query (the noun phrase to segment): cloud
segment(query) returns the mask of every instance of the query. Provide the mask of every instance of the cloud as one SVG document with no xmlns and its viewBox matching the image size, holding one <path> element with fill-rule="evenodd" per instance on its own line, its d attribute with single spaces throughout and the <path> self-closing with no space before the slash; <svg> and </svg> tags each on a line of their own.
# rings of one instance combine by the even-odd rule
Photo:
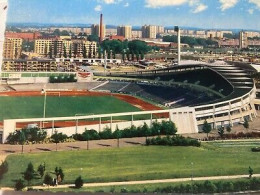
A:
<svg viewBox="0 0 260 195">
<path fill-rule="evenodd" d="M 254 9 L 248 9 L 248 13 L 252 15 L 254 13 Z"/>
<path fill-rule="evenodd" d="M 102 6 L 101 5 L 97 5 L 94 9 L 97 13 L 98 12 L 102 11 Z"/>
<path fill-rule="evenodd" d="M 203 11 L 207 9 L 209 7 L 207 5 L 203 4 L 199 4 L 193 11 L 193 13 L 198 13 Z"/>
<path fill-rule="evenodd" d="M 190 1 L 188 0 L 146 0 L 146 7 L 153 8 L 165 7 L 170 6 L 178 6 L 186 3 Z"/>
<path fill-rule="evenodd" d="M 260 10 L 260 0 L 249 0 L 249 3 L 255 4 Z"/>
<path fill-rule="evenodd" d="M 227 9 L 229 9 L 235 6 L 238 2 L 238 0 L 219 0 L 219 1 L 221 4 L 221 10 L 224 11 Z"/>
<path fill-rule="evenodd" d="M 128 2 L 124 4 L 124 7 L 129 7 L 129 3 Z"/>
<path fill-rule="evenodd" d="M 112 4 L 116 4 L 122 1 L 123 0 L 98 0 L 99 3 Z"/>
</svg>

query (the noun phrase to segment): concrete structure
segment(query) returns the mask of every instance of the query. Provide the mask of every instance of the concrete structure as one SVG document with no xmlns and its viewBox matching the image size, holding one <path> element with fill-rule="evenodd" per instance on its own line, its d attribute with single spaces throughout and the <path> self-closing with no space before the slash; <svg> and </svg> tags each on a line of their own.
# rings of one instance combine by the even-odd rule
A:
<svg viewBox="0 0 260 195">
<path fill-rule="evenodd" d="M 239 48 L 241 49 L 249 47 L 248 46 L 248 44 L 247 33 L 243 31 L 242 30 L 239 34 Z"/>
<path fill-rule="evenodd" d="M 149 25 L 150 26 L 144 25 L 146 26 L 142 26 L 142 38 L 156 39 L 157 33 L 157 26 Z"/>
<path fill-rule="evenodd" d="M 205 120 L 215 128 L 217 128 L 221 126 L 234 125 L 244 122 L 245 119 L 252 120 L 256 117 L 256 112 L 254 104 L 256 95 L 256 89 L 251 78 L 248 77 L 246 72 L 235 66 L 223 64 L 202 64 L 198 63 L 175 66 L 166 69 L 135 72 L 129 72 L 125 73 L 121 72 L 115 73 L 105 73 L 113 78 L 117 77 L 116 79 L 120 78 L 120 80 L 126 77 L 132 78 L 141 75 L 153 75 L 158 76 L 170 74 L 174 72 L 184 72 L 205 69 L 209 69 L 218 74 L 230 84 L 233 88 L 231 94 L 214 103 L 191 107 L 184 107 L 166 110 L 148 111 L 124 113 L 110 114 L 105 114 L 86 116 L 63 117 L 28 119 L 21 119 L 5 120 L 4 122 L 3 141 L 5 141 L 9 133 L 15 131 L 17 123 L 33 123 L 38 122 L 41 128 L 44 127 L 44 122 L 50 122 L 52 127 L 47 129 L 49 136 L 55 131 L 55 123 L 58 121 L 75 121 L 75 126 L 64 128 L 57 128 L 58 132 L 62 132 L 68 135 L 71 135 L 75 133 L 81 133 L 86 129 L 94 129 L 101 132 L 106 126 L 110 128 L 114 131 L 117 125 L 121 129 L 134 125 L 138 126 L 144 123 L 151 124 L 157 117 L 152 116 L 158 116 L 157 114 L 165 113 L 169 114 L 163 117 L 165 118 L 159 117 L 158 121 L 166 120 L 170 120 L 177 124 L 178 134 L 192 133 L 196 133 L 201 130 Z M 81 126 L 78 125 L 78 120 L 94 119 L 96 124 Z M 119 122 L 113 119 L 119 116 L 131 116 L 132 120 Z M 151 115 L 150 119 L 134 120 L 139 115 Z M 105 122 L 101 120 L 105 118 L 110 118 Z"/>
<path fill-rule="evenodd" d="M 6 32 L 5 35 L 6 38 L 18 38 L 28 41 L 34 41 L 35 39 L 39 39 L 41 36 L 42 35 L 38 32 L 29 33 L 27 32 L 18 33 L 14 32 Z"/>
<path fill-rule="evenodd" d="M 117 29 L 117 35 L 120 36 L 124 36 L 125 39 L 131 39 L 132 37 L 132 26 L 118 26 Z"/>
<path fill-rule="evenodd" d="M 132 30 L 132 38 L 135 38 L 133 39 L 138 38 L 142 38 L 142 31 L 140 30 Z"/>
<path fill-rule="evenodd" d="M 178 134 L 193 133 L 198 133 L 198 128 L 194 122 L 195 118 L 194 108 L 182 108 L 181 110 L 179 109 L 166 110 L 152 111 L 132 112 L 126 113 L 104 114 L 98 115 L 82 116 L 68 117 L 42 118 L 32 119 L 24 119 L 4 120 L 3 143 L 5 142 L 8 135 L 16 130 L 16 123 L 40 123 L 40 128 L 44 128 L 44 123 L 49 122 L 53 125 L 51 126 L 53 127 L 46 129 L 50 137 L 55 131 L 61 132 L 70 136 L 76 133 L 83 133 L 87 127 L 87 129 L 93 129 L 97 131 L 103 131 L 104 128 L 109 127 L 113 131 L 115 131 L 117 126 L 120 129 L 131 127 L 133 125 L 140 126 L 146 123 L 150 125 L 155 121 L 160 122 L 164 120 L 168 120 L 173 121 L 176 125 L 178 129 Z M 55 123 L 59 121 L 75 121 L 75 126 L 73 127 L 55 128 Z M 91 125 L 79 126 L 78 123 L 79 120 L 83 120 L 86 119 L 92 119 L 98 123 Z M 131 116 L 132 120 L 128 121 L 117 122 L 114 118 L 118 117 L 122 117 L 124 116 Z M 139 115 L 150 115 L 150 119 L 142 120 L 133 120 Z M 156 114 L 161 114 L 165 113 L 169 115 L 169 118 L 155 118 L 152 116 L 156 116 Z M 105 123 L 100 121 L 105 118 L 111 119 Z"/>
<path fill-rule="evenodd" d="M 91 33 L 92 35 L 96 35 L 96 36 L 100 37 L 100 28 L 101 30 L 100 25 L 96 24 L 93 24 L 91 27 Z M 102 28 L 102 32 L 101 37 L 102 35 L 102 40 L 104 40 L 106 33 L 106 27 L 103 23 Z"/>
<path fill-rule="evenodd" d="M 34 52 L 40 55 L 45 56 L 49 56 L 51 50 L 53 58 L 54 57 L 62 57 L 65 55 L 69 56 L 70 54 L 74 57 L 82 57 L 85 55 L 88 57 L 94 57 L 97 51 L 97 43 L 95 42 L 91 42 L 84 39 L 63 39 L 59 38 L 61 39 L 39 39 L 35 40 L 35 43 Z"/>
<path fill-rule="evenodd" d="M 0 1 L 0 19 L 1 17 L 0 24 L 0 73 L 2 69 L 3 53 L 4 40 L 4 36 L 6 25 L 6 20 L 8 7 L 8 3 L 7 0 L 4 0 Z"/>
<path fill-rule="evenodd" d="M 21 57 L 22 49 L 22 42 L 23 42 L 21 38 L 6 38 L 4 44 L 4 48 L 3 55 L 4 59 L 19 59 Z"/>
</svg>

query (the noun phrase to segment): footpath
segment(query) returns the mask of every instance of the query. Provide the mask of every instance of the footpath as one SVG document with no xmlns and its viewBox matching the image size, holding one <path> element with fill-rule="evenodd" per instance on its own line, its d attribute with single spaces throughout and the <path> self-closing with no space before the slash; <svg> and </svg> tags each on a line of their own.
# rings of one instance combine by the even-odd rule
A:
<svg viewBox="0 0 260 195">
<path fill-rule="evenodd" d="M 133 181 L 117 182 L 97 183 L 86 183 L 82 186 L 85 187 L 96 187 L 115 186 L 136 185 L 145 184 L 149 184 L 168 183 L 173 183 L 182 182 L 193 181 L 218 180 L 227 180 L 234 179 L 247 178 L 250 176 L 248 175 L 234 175 L 232 176 L 218 176 L 204 177 L 184 178 L 169 179 L 153 180 Z M 48 189 L 59 189 L 70 188 L 74 187 L 74 184 L 63 184 L 65 185 L 51 186 L 31 186 L 35 189 L 43 189 L 41 190 Z M 260 177 L 260 174 L 254 174 L 253 177 Z"/>
</svg>

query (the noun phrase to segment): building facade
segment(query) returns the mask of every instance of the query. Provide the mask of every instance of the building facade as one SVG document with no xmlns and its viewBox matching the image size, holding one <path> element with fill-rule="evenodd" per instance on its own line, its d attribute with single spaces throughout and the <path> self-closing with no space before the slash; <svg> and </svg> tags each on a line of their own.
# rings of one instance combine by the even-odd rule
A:
<svg viewBox="0 0 260 195">
<path fill-rule="evenodd" d="M 120 36 L 124 36 L 125 39 L 131 39 L 132 37 L 132 26 L 118 26 L 117 29 L 117 35 Z"/>
<path fill-rule="evenodd" d="M 22 42 L 23 42 L 21 38 L 6 38 L 4 43 L 4 47 L 3 54 L 4 59 L 19 59 L 21 57 L 22 49 Z"/>
<path fill-rule="evenodd" d="M 35 40 L 35 50 L 34 52 L 42 56 L 57 57 L 65 57 L 63 58 L 72 57 L 85 57 L 91 58 L 95 57 L 97 50 L 97 43 L 95 42 L 91 42 L 84 39 L 37 39 L 39 40 Z"/>
</svg>

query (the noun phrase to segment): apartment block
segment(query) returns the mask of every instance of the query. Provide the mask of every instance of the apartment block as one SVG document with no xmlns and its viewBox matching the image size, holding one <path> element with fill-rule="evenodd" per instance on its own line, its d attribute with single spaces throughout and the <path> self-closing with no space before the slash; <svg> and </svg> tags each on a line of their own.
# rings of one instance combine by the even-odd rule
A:
<svg viewBox="0 0 260 195">
<path fill-rule="evenodd" d="M 21 57 L 22 47 L 22 42 L 23 42 L 21 38 L 6 38 L 4 42 L 3 57 L 5 59 L 19 59 Z"/>
<path fill-rule="evenodd" d="M 146 26 L 142 26 L 142 38 L 156 39 L 157 33 L 157 26 L 148 25 L 150 26 L 144 25 Z"/>
<path fill-rule="evenodd" d="M 40 55 L 45 56 L 49 56 L 51 51 L 53 57 L 82 57 L 86 56 L 90 58 L 94 57 L 96 55 L 97 49 L 97 43 L 95 42 L 91 42 L 84 39 L 40 39 L 35 41 L 35 50 L 34 52 Z"/>
<path fill-rule="evenodd" d="M 91 33 L 92 35 L 96 35 L 96 36 L 100 37 L 100 32 L 101 28 L 100 30 L 100 25 L 96 24 L 93 24 L 91 27 Z M 102 30 L 101 39 L 104 40 L 106 33 L 106 26 L 104 25 L 102 25 Z"/>
<path fill-rule="evenodd" d="M 124 36 L 125 39 L 131 39 L 132 37 L 132 26 L 118 26 L 117 29 L 117 35 L 120 36 Z"/>
</svg>

